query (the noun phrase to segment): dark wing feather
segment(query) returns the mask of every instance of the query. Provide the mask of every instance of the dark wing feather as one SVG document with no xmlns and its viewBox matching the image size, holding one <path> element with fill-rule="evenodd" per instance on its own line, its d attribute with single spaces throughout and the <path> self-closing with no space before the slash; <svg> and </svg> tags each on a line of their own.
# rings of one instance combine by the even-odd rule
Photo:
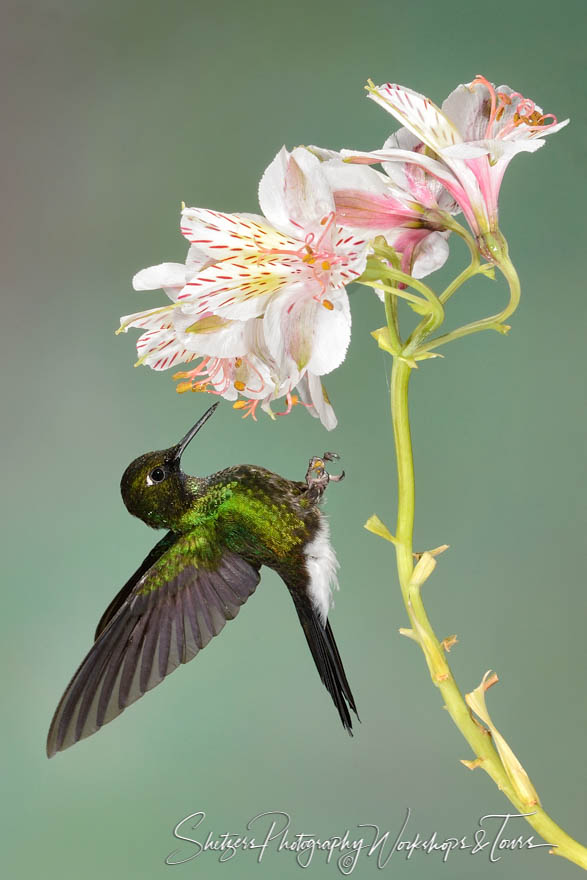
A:
<svg viewBox="0 0 587 880">
<path fill-rule="evenodd" d="M 130 594 L 140 579 L 171 546 L 176 543 L 179 537 L 177 533 L 170 531 L 157 543 L 112 601 L 103 614 L 98 624 L 94 637 L 96 641 L 115 614 Z"/>
<path fill-rule="evenodd" d="M 234 552 L 226 551 L 213 562 L 197 558 L 190 536 L 172 536 L 170 532 L 152 551 L 150 567 L 143 564 L 118 595 L 101 620 L 96 641 L 69 684 L 57 708 L 48 734 L 47 753 L 49 757 L 97 731 L 181 664 L 193 658 L 238 612 L 241 606 L 254 591 L 260 579 L 258 570 Z"/>
</svg>

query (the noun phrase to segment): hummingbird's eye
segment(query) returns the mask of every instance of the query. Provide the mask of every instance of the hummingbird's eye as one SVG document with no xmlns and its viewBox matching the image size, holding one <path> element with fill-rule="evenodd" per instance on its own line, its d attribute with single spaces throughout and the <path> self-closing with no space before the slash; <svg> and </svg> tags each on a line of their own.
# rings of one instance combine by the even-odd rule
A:
<svg viewBox="0 0 587 880">
<path fill-rule="evenodd" d="M 151 485 L 162 482 L 166 476 L 166 472 L 162 467 L 158 466 L 153 469 L 149 474 L 147 478 L 147 484 Z"/>
</svg>

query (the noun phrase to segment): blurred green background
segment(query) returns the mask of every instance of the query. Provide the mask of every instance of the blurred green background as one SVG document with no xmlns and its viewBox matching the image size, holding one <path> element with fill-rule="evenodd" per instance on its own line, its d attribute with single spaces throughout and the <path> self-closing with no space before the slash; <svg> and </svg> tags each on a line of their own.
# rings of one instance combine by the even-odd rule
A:
<svg viewBox="0 0 587 880">
<path fill-rule="evenodd" d="M 387 400 L 388 362 L 368 334 L 382 322 L 381 305 L 365 287 L 352 291 L 353 341 L 346 362 L 327 382 L 340 422 L 330 436 L 299 407 L 287 419 L 243 421 L 225 404 L 186 455 L 187 469 L 203 475 L 237 462 L 255 462 L 297 479 L 312 455 L 330 447 L 341 453 L 349 479 L 330 491 L 326 506 L 341 564 L 341 590 L 331 619 L 363 719 L 353 740 L 345 736 L 314 669 L 285 588 L 270 571 L 236 622 L 202 654 L 96 736 L 47 762 L 43 746 L 49 720 L 64 686 L 90 644 L 94 626 L 113 595 L 154 542 L 154 535 L 124 511 L 118 488 L 120 473 L 138 453 L 176 441 L 210 401 L 198 395 L 176 395 L 170 375 L 132 368 L 135 338 L 113 336 L 119 315 L 160 303 L 161 293 L 133 293 L 129 281 L 137 269 L 163 260 L 183 260 L 187 246 L 177 231 L 179 201 L 227 211 L 257 211 L 257 179 L 283 143 L 375 148 L 389 135 L 391 119 L 362 96 L 365 79 L 405 83 L 440 102 L 455 85 L 481 74 L 526 93 L 572 125 L 535 155 L 515 158 L 504 183 L 500 216 L 525 292 L 509 338 L 485 333 L 454 344 L 414 375 L 412 400 L 418 489 L 416 546 L 450 545 L 425 593 L 439 635 L 459 634 L 451 659 L 462 689 L 471 690 L 490 667 L 502 678 L 488 699 L 494 720 L 521 757 L 547 809 L 570 833 L 587 843 L 585 644 L 585 292 L 584 287 L 585 1 L 408 4 L 394 0 L 276 3 L 55 0 L 3 3 L 4 158 L 3 321 L 4 502 L 2 870 L 13 878 L 298 878 L 293 855 L 269 853 L 259 866 L 250 852 L 221 865 L 212 854 L 175 868 L 164 867 L 176 821 L 204 809 L 206 831 L 243 831 L 248 818 L 268 809 L 288 811 L 295 829 L 329 837 L 368 822 L 398 833 L 407 806 L 413 809 L 411 832 L 471 836 L 482 814 L 507 811 L 507 803 L 481 770 L 471 774 L 458 762 L 471 754 L 442 709 L 416 646 L 396 633 L 405 622 L 390 547 L 361 528 L 374 511 L 393 526 L 395 478 Z M 577 868 L 538 851 L 509 854 L 493 866 L 485 855 L 454 854 L 446 866 L 435 856 L 394 857 L 385 871 L 412 878 L 546 878 L 570 876 Z M 504 284 L 480 280 L 451 300 L 452 324 L 496 311 L 505 300 Z M 339 875 L 319 854 L 308 871 L 318 879 Z M 378 876 L 374 859 L 361 859 L 353 877 Z M 453 272 L 466 256 L 454 241 Z"/>
</svg>

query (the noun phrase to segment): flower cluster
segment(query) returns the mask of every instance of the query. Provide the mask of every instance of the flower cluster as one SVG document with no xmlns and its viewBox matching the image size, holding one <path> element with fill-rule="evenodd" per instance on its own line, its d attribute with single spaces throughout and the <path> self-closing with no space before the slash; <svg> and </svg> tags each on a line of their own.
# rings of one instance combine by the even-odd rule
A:
<svg viewBox="0 0 587 880">
<path fill-rule="evenodd" d="M 487 259 L 496 258 L 493 236 L 497 231 L 497 197 L 506 166 L 516 152 L 537 150 L 544 142 L 542 137 L 565 126 L 508 86 L 496 87 L 480 76 L 470 84 L 459 86 L 439 108 L 423 96 L 397 85 L 370 86 L 368 95 L 405 126 L 388 138 L 380 151 L 366 152 L 298 147 L 290 153 L 283 147 L 266 170 L 258 187 L 261 215 L 229 214 L 198 208 L 182 208 L 180 229 L 190 244 L 185 264 L 165 263 L 142 270 L 132 279 L 135 290 L 163 289 L 170 303 L 121 318 L 120 332 L 134 326 L 143 331 L 137 343 L 139 362 L 157 371 L 194 363 L 193 368 L 176 373 L 177 391 L 207 391 L 233 401 L 234 407 L 254 417 L 258 406 L 273 416 L 271 402 L 285 397 L 284 415 L 300 402 L 330 430 L 337 420 L 321 380 L 343 362 L 350 341 L 351 317 L 346 285 L 361 278 L 374 238 L 382 235 L 397 255 L 401 271 L 419 280 L 442 266 L 448 257 L 451 216 L 462 211 Z M 370 166 L 380 162 L 382 172 Z"/>
</svg>

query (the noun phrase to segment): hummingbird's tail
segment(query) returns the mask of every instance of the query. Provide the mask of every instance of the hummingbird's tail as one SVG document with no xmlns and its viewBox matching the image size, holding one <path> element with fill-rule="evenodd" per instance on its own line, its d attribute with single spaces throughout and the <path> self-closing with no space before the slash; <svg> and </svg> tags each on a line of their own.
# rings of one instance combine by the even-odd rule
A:
<svg viewBox="0 0 587 880">
<path fill-rule="evenodd" d="M 299 597 L 294 600 L 297 612 L 320 677 L 323 683 L 330 694 L 337 709 L 344 728 L 352 736 L 352 722 L 349 707 L 359 719 L 353 695 L 347 679 L 330 624 L 327 619 L 323 625 L 319 614 L 308 599 Z"/>
</svg>

